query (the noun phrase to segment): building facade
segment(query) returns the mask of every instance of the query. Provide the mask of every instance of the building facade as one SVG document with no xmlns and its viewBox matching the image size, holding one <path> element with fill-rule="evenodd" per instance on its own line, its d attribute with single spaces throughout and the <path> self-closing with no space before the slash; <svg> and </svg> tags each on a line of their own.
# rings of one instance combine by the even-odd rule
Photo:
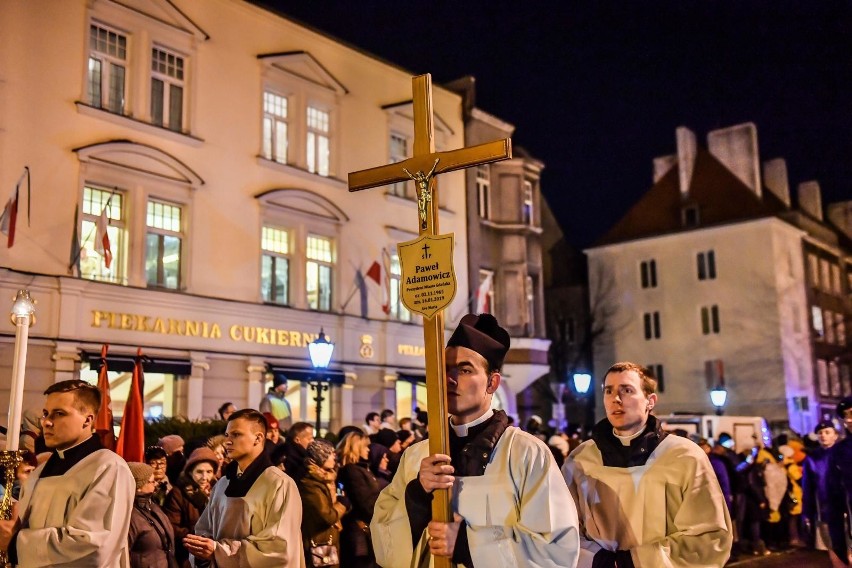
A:
<svg viewBox="0 0 852 568">
<path fill-rule="evenodd" d="M 276 373 L 287 377 L 294 419 L 314 422 L 316 409 L 308 382 L 314 379 L 306 346 L 322 329 L 336 346 L 328 376 L 334 383 L 321 422 L 331 429 L 362 421 L 367 412 L 391 407 L 402 417 L 425 405 L 423 338 L 419 317 L 410 315 L 399 302 L 396 243 L 416 237 L 417 210 L 411 186 L 400 185 L 355 193 L 347 192 L 346 173 L 410 157 L 413 137 L 411 74 L 267 10 L 239 0 L 213 0 L 202 3 L 185 0 L 50 0 L 42 2 L 5 2 L 0 5 L 0 70 L 0 188 L 13 189 L 26 166 L 32 174 L 31 204 L 22 192 L 13 247 L 0 249 L 0 298 L 27 287 L 37 302 L 37 322 L 31 331 L 24 406 L 40 405 L 42 391 L 52 382 L 80 376 L 94 381 L 102 344 L 108 343 L 114 411 L 120 415 L 128 389 L 127 369 L 138 346 L 151 360 L 146 369 L 146 413 L 210 418 L 224 401 L 255 408 Z M 455 233 L 458 293 L 447 312 L 463 314 L 468 288 L 464 172 L 441 175 L 440 212 L 442 231 Z M 448 89 L 433 88 L 437 150 L 450 150 L 465 144 L 461 97 Z M 0 336 L 0 405 L 8 400 L 14 329 L 10 327 Z M 99 222 L 107 226 L 111 260 L 99 242 Z"/>
<path fill-rule="evenodd" d="M 536 381 L 550 372 L 547 354 L 551 342 L 546 338 L 544 312 L 542 234 L 542 198 L 540 184 L 544 164 L 515 143 L 511 159 L 466 170 L 467 231 L 468 253 L 467 278 L 470 283 L 469 310 L 475 313 L 491 313 L 510 332 L 511 348 L 505 360 L 501 390 L 498 394 L 498 403 L 523 422 L 531 413 L 523 404 L 522 393 Z M 466 77 L 446 85 L 464 96 L 465 144 L 470 146 L 513 136 L 514 126 L 475 106 L 475 81 L 473 77 Z"/>
<path fill-rule="evenodd" d="M 594 341 L 595 375 L 599 378 L 614 361 L 631 360 L 649 366 L 658 378 L 662 394 L 657 411 L 713 413 L 709 390 L 724 386 L 728 394 L 725 413 L 764 416 L 776 427 L 808 433 L 821 418 L 830 417 L 839 398 L 850 393 L 850 344 L 845 330 L 850 317 L 852 263 L 848 227 L 823 218 L 818 186 L 812 182 L 799 185 L 798 208 L 792 205 L 784 160 L 760 163 L 755 125 L 745 124 L 708 133 L 707 149 L 698 146 L 694 133 L 685 128 L 677 128 L 677 154 L 654 160 L 655 184 L 595 246 L 589 249 L 589 288 L 591 317 L 601 320 L 602 332 Z"/>
</svg>

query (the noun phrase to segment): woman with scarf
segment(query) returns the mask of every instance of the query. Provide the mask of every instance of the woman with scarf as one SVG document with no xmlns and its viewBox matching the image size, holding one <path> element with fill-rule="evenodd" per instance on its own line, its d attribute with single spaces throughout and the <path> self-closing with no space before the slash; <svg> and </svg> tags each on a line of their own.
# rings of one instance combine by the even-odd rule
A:
<svg viewBox="0 0 852 568">
<path fill-rule="evenodd" d="M 212 450 L 206 447 L 201 447 L 192 452 L 180 477 L 179 482 L 172 490 L 167 497 L 163 508 L 173 529 L 177 545 L 175 553 L 180 566 L 189 567 L 189 554 L 183 544 L 183 538 L 193 532 L 196 523 L 207 505 L 219 465 L 218 458 Z"/>
<path fill-rule="evenodd" d="M 339 560 L 333 561 L 334 557 L 340 558 L 339 549 L 340 531 L 342 527 L 341 520 L 350 508 L 346 499 L 337 493 L 336 480 L 336 458 L 333 446 L 325 440 L 319 439 L 311 442 L 308 447 L 306 460 L 307 472 L 299 486 L 303 509 L 301 529 L 307 566 L 323 565 L 331 568 L 339 566 Z M 313 559 L 314 555 L 318 557 L 319 565 Z"/>
<path fill-rule="evenodd" d="M 338 477 L 345 493 L 352 503 L 352 511 L 343 518 L 343 528 L 341 536 L 341 549 L 343 564 L 346 568 L 373 568 L 377 566 L 372 548 L 369 525 L 373 515 L 375 504 L 381 490 L 379 483 L 369 467 L 369 458 L 370 439 L 361 431 L 348 433 L 338 445 L 338 453 L 341 465 Z"/>
<path fill-rule="evenodd" d="M 130 553 L 130 568 L 176 568 L 174 545 L 174 534 L 169 520 L 153 498 L 156 484 L 154 470 L 150 465 L 139 462 L 129 462 L 128 466 L 136 482 L 136 493 L 128 535 L 128 545 Z"/>
</svg>

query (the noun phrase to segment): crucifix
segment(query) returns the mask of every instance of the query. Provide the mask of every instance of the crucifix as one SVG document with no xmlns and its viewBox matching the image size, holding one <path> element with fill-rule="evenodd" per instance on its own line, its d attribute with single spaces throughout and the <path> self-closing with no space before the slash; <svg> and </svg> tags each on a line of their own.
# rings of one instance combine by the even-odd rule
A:
<svg viewBox="0 0 852 568">
<path fill-rule="evenodd" d="M 350 192 L 411 180 L 416 183 L 419 235 L 433 237 L 438 234 L 438 190 L 436 176 L 444 173 L 511 158 L 511 139 L 505 139 L 445 152 L 435 152 L 431 84 L 431 74 L 413 77 L 414 137 L 413 156 L 403 161 L 349 173 L 348 180 Z M 443 307 L 430 317 L 424 316 L 424 341 L 428 412 L 432 418 L 428 421 L 429 453 L 449 454 L 447 411 Z M 449 490 L 435 490 L 432 505 L 432 519 L 450 523 L 453 519 Z M 435 566 L 449 566 L 449 559 L 435 557 Z M 422 250 L 424 259 L 431 255 L 427 243 Z"/>
</svg>

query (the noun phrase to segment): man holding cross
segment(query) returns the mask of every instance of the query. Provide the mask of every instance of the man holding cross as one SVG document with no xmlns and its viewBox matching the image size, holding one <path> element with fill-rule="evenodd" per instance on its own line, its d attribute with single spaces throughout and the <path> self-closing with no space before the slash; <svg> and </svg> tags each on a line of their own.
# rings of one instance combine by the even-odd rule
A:
<svg viewBox="0 0 852 568">
<path fill-rule="evenodd" d="M 447 405 L 449 412 L 450 454 L 429 454 L 428 441 L 418 442 L 405 451 L 395 479 L 382 493 L 376 503 L 371 529 L 377 562 L 385 568 L 410 567 L 415 557 L 417 566 L 430 555 L 452 558 L 453 562 L 469 567 L 525 566 L 530 567 L 575 567 L 579 554 L 578 518 L 573 500 L 548 448 L 539 440 L 514 427 L 510 427 L 505 412 L 491 410 L 492 398 L 501 381 L 500 369 L 510 344 L 510 336 L 490 314 L 468 314 L 463 318 L 446 345 Z M 437 489 L 451 489 L 454 515 L 453 522 L 430 521 L 433 492 Z"/>
</svg>

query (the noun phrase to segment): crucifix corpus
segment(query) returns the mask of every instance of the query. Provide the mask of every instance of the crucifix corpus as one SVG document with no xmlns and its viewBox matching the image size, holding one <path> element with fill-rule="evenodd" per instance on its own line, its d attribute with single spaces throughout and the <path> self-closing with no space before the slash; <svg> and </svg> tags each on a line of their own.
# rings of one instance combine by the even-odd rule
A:
<svg viewBox="0 0 852 568">
<path fill-rule="evenodd" d="M 428 421 L 429 453 L 449 454 L 444 343 L 444 311 L 455 295 L 456 283 L 453 265 L 453 234 L 439 235 L 437 175 L 444 173 L 511 158 L 511 139 L 505 139 L 445 152 L 435 152 L 431 84 L 431 74 L 413 77 L 414 138 L 413 157 L 400 162 L 350 173 L 348 177 L 349 191 L 356 191 L 411 180 L 415 182 L 418 213 L 418 239 L 398 244 L 402 276 L 400 280 L 400 297 L 410 311 L 423 315 L 426 381 L 428 411 L 432 418 Z M 432 519 L 446 522 L 452 521 L 449 490 L 436 490 L 432 506 Z"/>
</svg>

